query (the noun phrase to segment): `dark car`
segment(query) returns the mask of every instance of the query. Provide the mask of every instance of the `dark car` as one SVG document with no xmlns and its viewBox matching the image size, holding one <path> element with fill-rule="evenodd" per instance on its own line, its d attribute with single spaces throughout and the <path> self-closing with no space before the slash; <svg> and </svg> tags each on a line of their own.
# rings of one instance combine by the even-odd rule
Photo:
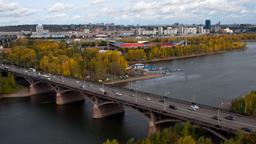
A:
<svg viewBox="0 0 256 144">
<path fill-rule="evenodd" d="M 106 93 L 108 92 L 104 91 L 104 95 L 108 94 Z"/>
<path fill-rule="evenodd" d="M 172 109 L 177 110 L 177 107 L 173 105 L 169 105 L 169 108 Z"/>
<path fill-rule="evenodd" d="M 218 117 L 219 116 L 213 116 L 212 119 L 217 120 L 218 120 Z M 219 118 L 220 122 L 221 120 L 221 118 Z"/>
<path fill-rule="evenodd" d="M 162 99 L 158 101 L 161 103 L 164 103 L 164 100 Z"/>
<path fill-rule="evenodd" d="M 230 116 L 226 116 L 225 119 L 234 121 L 235 120 L 233 116 L 229 115 Z"/>
<path fill-rule="evenodd" d="M 240 129 L 246 132 L 252 132 L 252 130 L 250 128 L 244 127 Z"/>
</svg>

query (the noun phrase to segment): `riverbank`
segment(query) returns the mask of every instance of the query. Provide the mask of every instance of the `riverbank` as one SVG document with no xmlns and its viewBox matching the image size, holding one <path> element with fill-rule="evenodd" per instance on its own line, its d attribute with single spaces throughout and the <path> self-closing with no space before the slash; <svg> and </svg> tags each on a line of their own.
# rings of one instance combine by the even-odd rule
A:
<svg viewBox="0 0 256 144">
<path fill-rule="evenodd" d="M 112 82 L 113 81 L 109 82 L 105 82 L 104 84 L 111 85 L 123 83 L 134 81 L 145 80 L 149 79 L 158 78 L 165 76 L 168 76 L 172 74 L 147 74 L 142 76 L 136 77 L 132 77 L 127 79 L 121 80 L 116 80 Z"/>
<path fill-rule="evenodd" d="M 175 57 L 162 58 L 150 60 L 142 61 L 133 61 L 129 62 L 129 64 L 144 63 L 142 64 L 152 63 L 164 61 L 169 61 L 173 60 L 184 59 L 198 57 L 212 55 L 217 54 L 221 54 L 226 52 L 228 51 L 220 51 L 218 52 L 206 53 L 200 54 L 196 54 L 187 56 Z"/>
<path fill-rule="evenodd" d="M 15 92 L 11 94 L 4 94 L 0 95 L 0 99 L 3 98 L 16 98 L 25 97 L 29 97 L 29 89 L 25 87 L 20 86 L 18 90 Z"/>
</svg>

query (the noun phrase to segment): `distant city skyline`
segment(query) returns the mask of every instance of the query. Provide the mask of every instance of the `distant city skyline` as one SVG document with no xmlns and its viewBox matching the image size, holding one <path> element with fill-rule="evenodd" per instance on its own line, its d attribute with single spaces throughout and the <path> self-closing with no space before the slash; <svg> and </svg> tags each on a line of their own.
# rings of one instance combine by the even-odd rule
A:
<svg viewBox="0 0 256 144">
<path fill-rule="evenodd" d="M 176 0 L 139 0 L 141 1 L 133 0 L 125 0 L 121 1 L 115 0 L 110 1 L 106 0 L 46 0 L 42 1 L 26 0 L 0 0 L 0 26 L 10 25 L 31 24 L 76 24 L 99 23 L 111 23 L 129 25 L 134 25 L 138 24 L 143 25 L 166 24 L 172 24 L 176 22 L 186 24 L 204 24 L 206 19 L 210 19 L 213 24 L 220 22 L 223 24 L 232 24 L 236 23 L 239 24 L 241 23 L 256 24 L 256 0 L 182 0 L 184 1 Z"/>
</svg>

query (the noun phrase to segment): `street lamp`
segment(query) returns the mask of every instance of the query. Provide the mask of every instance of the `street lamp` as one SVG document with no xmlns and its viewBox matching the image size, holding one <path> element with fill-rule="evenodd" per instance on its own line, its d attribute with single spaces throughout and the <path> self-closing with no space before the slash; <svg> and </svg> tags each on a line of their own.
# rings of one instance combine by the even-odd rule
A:
<svg viewBox="0 0 256 144">
<path fill-rule="evenodd" d="M 98 82 L 102 84 L 102 87 L 100 88 L 104 89 L 104 85 L 102 80 L 98 80 L 100 81 Z"/>
<path fill-rule="evenodd" d="M 135 84 L 136 89 L 135 98 L 135 103 L 139 102 L 138 101 L 138 97 L 137 99 L 139 87 L 138 88 L 136 82 Z"/>
<path fill-rule="evenodd" d="M 220 110 L 223 104 L 223 102 L 221 102 L 218 109 L 218 126 L 220 123 Z"/>
<path fill-rule="evenodd" d="M 168 90 L 167 94 L 166 92 L 163 100 L 163 103 L 164 111 L 166 111 L 166 100 L 168 97 L 170 93 Z"/>
</svg>

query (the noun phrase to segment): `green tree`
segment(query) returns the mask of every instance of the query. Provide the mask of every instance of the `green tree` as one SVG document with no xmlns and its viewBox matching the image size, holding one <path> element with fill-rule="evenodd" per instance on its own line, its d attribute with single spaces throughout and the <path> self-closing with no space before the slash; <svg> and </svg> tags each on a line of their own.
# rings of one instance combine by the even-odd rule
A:
<svg viewBox="0 0 256 144">
<path fill-rule="evenodd" d="M 186 137 L 182 137 L 178 140 L 177 144 L 196 144 L 196 142 L 194 138 L 190 136 L 184 136 Z"/>
</svg>

